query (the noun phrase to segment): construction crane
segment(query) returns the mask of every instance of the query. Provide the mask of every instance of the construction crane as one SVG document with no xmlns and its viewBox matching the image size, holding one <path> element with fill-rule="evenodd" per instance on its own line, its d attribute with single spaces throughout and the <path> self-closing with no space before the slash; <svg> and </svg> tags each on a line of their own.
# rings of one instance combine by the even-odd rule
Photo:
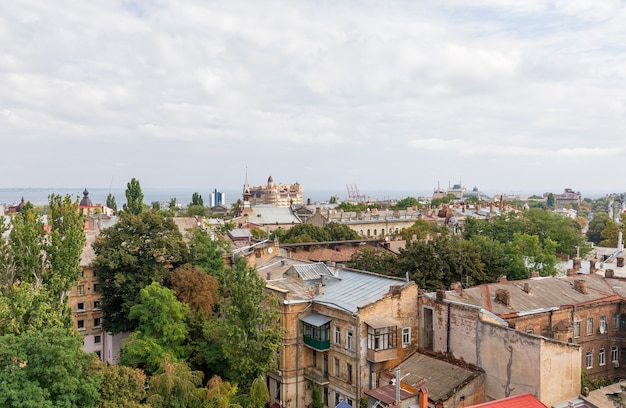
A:
<svg viewBox="0 0 626 408">
<path fill-rule="evenodd" d="M 356 184 L 350 185 L 352 184 L 346 184 L 346 185 L 348 196 L 347 195 L 348 201 L 355 201 L 360 202 L 369 201 L 369 197 L 365 195 L 361 194 Z"/>
</svg>

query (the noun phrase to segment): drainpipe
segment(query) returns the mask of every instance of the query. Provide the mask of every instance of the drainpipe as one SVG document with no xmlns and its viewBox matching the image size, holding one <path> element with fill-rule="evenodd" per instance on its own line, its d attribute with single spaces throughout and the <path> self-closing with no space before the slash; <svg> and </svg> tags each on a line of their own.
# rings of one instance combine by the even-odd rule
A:
<svg viewBox="0 0 626 408">
<path fill-rule="evenodd" d="M 451 326 L 451 306 L 449 302 L 447 305 L 447 331 L 446 348 L 446 352 L 449 353 L 450 351 L 450 347 L 451 329 L 450 324 Z M 433 343 L 434 341 L 434 326 L 433 328 Z M 433 345 L 433 351 L 434 349 L 434 343 Z"/>
<path fill-rule="evenodd" d="M 300 383 L 299 364 L 299 353 L 301 346 L 302 337 L 301 333 L 301 326 L 299 318 L 302 314 L 308 310 L 312 305 L 312 299 L 307 306 L 307 307 L 297 314 L 297 318 L 296 349 L 296 379 L 295 406 L 297 407 L 299 403 L 299 387 Z"/>
<path fill-rule="evenodd" d="M 361 393 L 361 380 L 360 376 L 361 372 L 360 367 L 361 367 L 360 360 L 361 356 L 360 335 L 360 329 L 361 331 L 360 322 L 360 318 L 358 314 L 355 316 L 356 320 L 356 352 L 357 350 L 356 357 L 355 372 L 356 386 L 356 390 L 357 404 L 360 403 Z"/>
</svg>

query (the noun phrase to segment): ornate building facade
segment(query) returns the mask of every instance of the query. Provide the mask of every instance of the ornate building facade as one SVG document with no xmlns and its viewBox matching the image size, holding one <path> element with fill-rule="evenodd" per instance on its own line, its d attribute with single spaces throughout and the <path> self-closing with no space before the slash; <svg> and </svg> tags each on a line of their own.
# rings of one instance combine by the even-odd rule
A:
<svg viewBox="0 0 626 408">
<path fill-rule="evenodd" d="M 303 188 L 299 183 L 289 184 L 275 184 L 271 175 L 266 185 L 258 186 L 249 186 L 247 180 L 245 184 L 243 193 L 245 201 L 249 202 L 250 206 L 266 204 L 281 207 L 287 207 L 291 205 L 303 204 Z"/>
</svg>

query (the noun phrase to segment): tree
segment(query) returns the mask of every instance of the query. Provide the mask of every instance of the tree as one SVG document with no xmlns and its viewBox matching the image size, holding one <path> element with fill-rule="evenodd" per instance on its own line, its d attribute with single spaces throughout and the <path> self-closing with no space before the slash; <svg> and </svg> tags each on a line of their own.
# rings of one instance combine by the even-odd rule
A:
<svg viewBox="0 0 626 408">
<path fill-rule="evenodd" d="M 169 203 L 169 207 L 172 211 L 173 210 L 177 209 L 177 199 L 175 198 L 171 198 Z"/>
<path fill-rule="evenodd" d="M 400 200 L 391 208 L 398 210 L 405 210 L 410 207 L 420 208 L 420 204 L 418 200 L 414 197 L 407 197 L 405 198 Z"/>
<path fill-rule="evenodd" d="M 394 266 L 397 256 L 384 248 L 366 246 L 353 253 L 350 260 L 349 265 L 352 268 L 363 270 L 380 274 L 389 274 L 395 269 Z"/>
<path fill-rule="evenodd" d="M 108 331 L 114 333 L 130 332 L 136 328 L 139 322 L 129 317 L 131 308 L 140 301 L 139 292 L 153 282 L 163 282 L 172 270 L 189 261 L 189 251 L 174 221 L 152 210 L 148 210 L 136 215 L 124 211 L 117 224 L 104 230 L 92 245 L 96 256 L 91 266 L 99 278 L 104 327 Z"/>
<path fill-rule="evenodd" d="M 153 210 L 157 210 L 157 211 L 161 209 L 161 206 L 159 201 L 154 201 L 151 203 L 151 207 Z"/>
<path fill-rule="evenodd" d="M 201 195 L 197 192 L 194 192 L 192 196 L 192 201 L 189 206 L 204 206 L 203 200 Z"/>
<path fill-rule="evenodd" d="M 549 208 L 552 209 L 555 207 L 555 197 L 553 193 L 549 193 L 547 197 L 547 199 L 546 203 Z"/>
<path fill-rule="evenodd" d="M 223 274 L 225 264 L 223 255 L 230 252 L 230 243 L 220 238 L 212 238 L 207 231 L 197 228 L 195 228 L 191 231 L 192 235 L 190 239 L 189 246 L 192 264 L 199 267 L 207 273 L 215 277 L 220 280 Z"/>
<path fill-rule="evenodd" d="M 200 395 L 198 388 L 202 383 L 203 373 L 199 371 L 192 371 L 186 363 L 182 362 L 174 362 L 169 359 L 165 359 L 161 365 L 160 372 L 152 376 L 149 381 L 148 402 L 152 408 L 189 408 L 200 407 L 201 402 Z"/>
<path fill-rule="evenodd" d="M 106 202 L 106 206 L 111 209 L 115 212 L 117 212 L 118 209 L 115 197 L 110 193 L 107 195 Z"/>
<path fill-rule="evenodd" d="M 125 365 L 144 369 L 148 372 L 155 372 L 165 357 L 169 358 L 175 361 L 188 357 L 185 342 L 188 332 L 186 317 L 188 306 L 178 301 L 173 291 L 161 286 L 158 282 L 154 282 L 140 291 L 140 302 L 131 308 L 129 318 L 139 321 L 137 329 L 127 338 L 123 341 L 120 358 L 120 362 Z"/>
<path fill-rule="evenodd" d="M 206 217 L 208 213 L 208 209 L 205 207 L 201 205 L 189 205 L 186 211 L 186 215 L 189 217 L 197 216 Z"/>
<path fill-rule="evenodd" d="M 68 195 L 64 198 L 52 194 L 49 198 L 48 215 L 49 232 L 47 234 L 41 218 L 29 202 L 11 220 L 12 228 L 7 241 L 0 239 L 0 298 L 0 334 L 13 333 L 22 333 L 31 328 L 42 329 L 48 327 L 71 327 L 71 312 L 67 303 L 67 294 L 81 276 L 80 258 L 85 240 L 84 231 L 84 219 L 78 210 L 78 201 L 72 202 Z M 1 222 L 1 229 L 6 232 L 5 223 Z"/>
<path fill-rule="evenodd" d="M 588 228 L 586 233 L 587 239 L 595 244 L 599 244 L 602 239 L 601 235 L 603 230 L 605 229 L 607 225 L 610 220 L 610 216 L 604 211 L 600 211 L 595 213 L 594 213 L 593 217 L 589 223 Z"/>
<path fill-rule="evenodd" d="M 253 408 L 263 408 L 269 403 L 270 399 L 270 394 L 267 386 L 265 381 L 265 377 L 261 376 L 256 378 L 252 383 L 250 388 L 249 401 L 248 407 Z"/>
<path fill-rule="evenodd" d="M 203 319 L 207 319 L 212 315 L 213 309 L 219 300 L 218 283 L 216 277 L 210 275 L 198 267 L 190 264 L 186 264 L 178 268 L 171 273 L 169 277 L 170 286 L 176 294 L 177 299 L 187 305 L 192 312 Z"/>
<path fill-rule="evenodd" d="M 330 222 L 323 227 L 325 231 L 327 231 L 329 236 L 329 240 L 333 241 L 358 240 L 360 238 L 357 232 L 356 232 L 346 225 L 334 222 Z"/>
<path fill-rule="evenodd" d="M 132 368 L 121 365 L 107 365 L 101 362 L 100 367 L 100 374 L 102 378 L 99 390 L 99 399 L 96 401 L 95 408 L 139 408 L 146 406 L 140 402 L 145 399 L 146 395 L 145 387 L 147 378 L 142 370 Z"/>
<path fill-rule="evenodd" d="M 236 384 L 232 384 L 228 382 L 224 382 L 218 375 L 214 375 L 207 383 L 202 396 L 203 402 L 202 408 L 233 408 L 239 406 L 232 403 L 232 402 L 237 394 L 238 389 Z"/>
<path fill-rule="evenodd" d="M 82 337 L 65 328 L 48 328 L 48 329 L 28 331 L 21 335 L 10 335 L 0 336 L 0 407 L 42 407 L 46 408 L 67 407 L 93 407 L 98 397 L 98 389 L 101 380 L 96 371 L 97 357 L 82 351 Z"/>
<path fill-rule="evenodd" d="M 324 404 L 321 391 L 319 385 L 315 382 L 313 380 L 312 385 L 312 397 L 311 408 L 323 408 Z"/>
<path fill-rule="evenodd" d="M 135 215 L 139 215 L 143 210 L 144 205 L 143 202 L 144 196 L 140 184 L 138 180 L 132 177 L 131 182 L 127 183 L 127 188 L 125 192 L 126 198 L 127 203 L 123 205 L 124 211 Z"/>
<path fill-rule="evenodd" d="M 214 318 L 207 322 L 204 333 L 207 340 L 219 345 L 224 358 L 229 365 L 227 377 L 236 382 L 245 390 L 249 390 L 254 379 L 276 368 L 276 355 L 282 344 L 281 339 L 283 332 L 278 322 L 279 316 L 275 298 L 267 296 L 264 291 L 265 282 L 259 275 L 255 268 L 248 266 L 245 258 L 237 257 L 233 266 L 224 276 L 225 280 L 222 284 L 226 295 L 222 299 L 219 306 L 219 312 Z"/>
</svg>

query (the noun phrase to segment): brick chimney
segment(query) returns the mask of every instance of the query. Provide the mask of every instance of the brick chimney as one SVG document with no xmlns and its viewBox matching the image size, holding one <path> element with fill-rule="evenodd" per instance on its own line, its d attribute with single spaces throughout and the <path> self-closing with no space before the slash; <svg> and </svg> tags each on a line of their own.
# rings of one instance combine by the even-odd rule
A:
<svg viewBox="0 0 626 408">
<path fill-rule="evenodd" d="M 504 289 L 497 289 L 495 295 L 495 301 L 502 304 L 506 306 L 510 306 L 510 294 L 508 290 Z"/>
<path fill-rule="evenodd" d="M 451 284 L 450 288 L 456 292 L 457 293 L 462 293 L 462 286 L 460 282 L 455 282 Z"/>
<path fill-rule="evenodd" d="M 590 274 L 593 274 L 597 271 L 596 264 L 595 258 L 594 260 L 590 260 Z"/>
<path fill-rule="evenodd" d="M 530 274 L 530 278 L 539 278 L 540 276 L 540 275 L 539 271 L 532 271 Z"/>
<path fill-rule="evenodd" d="M 577 271 L 581 268 L 581 264 L 582 260 L 580 257 L 574 257 L 573 262 L 573 268 L 576 272 Z"/>
<path fill-rule="evenodd" d="M 612 269 L 607 269 L 605 272 L 605 278 L 614 278 L 614 270 Z"/>
<path fill-rule="evenodd" d="M 617 262 L 616 264 L 617 266 L 618 267 L 624 267 L 624 257 L 618 257 L 616 258 Z"/>
<path fill-rule="evenodd" d="M 524 292 L 526 292 L 528 294 L 532 293 L 531 292 L 531 287 L 529 282 L 525 282 L 524 285 L 524 289 L 523 287 Z"/>
<path fill-rule="evenodd" d="M 587 288 L 587 283 L 585 280 L 581 279 L 577 279 L 574 283 L 574 288 L 578 291 L 583 294 L 587 294 L 588 293 Z"/>
<path fill-rule="evenodd" d="M 499 283 L 503 283 L 507 282 L 507 278 L 505 274 L 499 276 L 498 281 Z"/>
</svg>

